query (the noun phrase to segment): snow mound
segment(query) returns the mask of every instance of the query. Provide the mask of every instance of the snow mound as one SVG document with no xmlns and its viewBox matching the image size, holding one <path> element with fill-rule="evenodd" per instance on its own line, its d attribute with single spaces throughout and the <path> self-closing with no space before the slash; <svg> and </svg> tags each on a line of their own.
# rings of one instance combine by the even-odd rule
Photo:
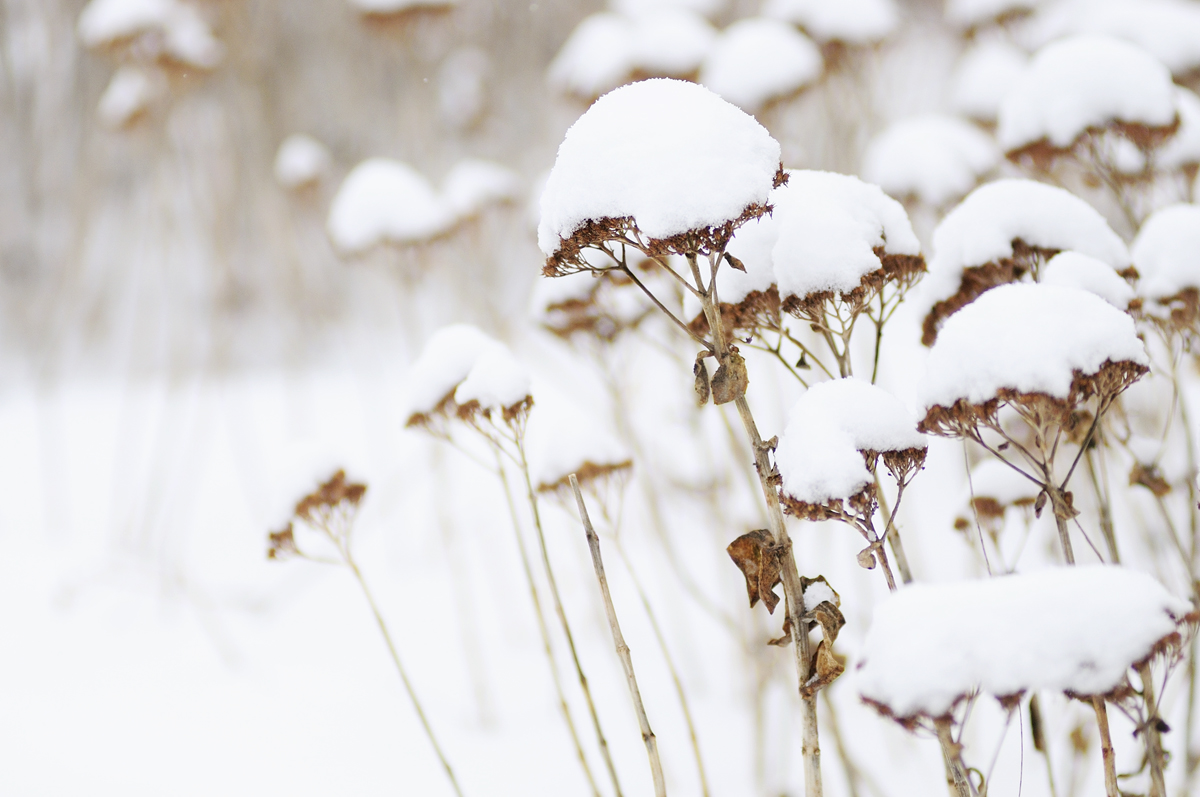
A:
<svg viewBox="0 0 1200 797">
<path fill-rule="evenodd" d="M 994 288 L 948 318 L 928 356 L 926 377 L 921 386 L 921 401 L 927 409 L 935 406 L 952 407 L 960 398 L 971 404 L 985 404 L 1003 389 L 1067 399 L 1076 372 L 1093 376 L 1107 361 L 1148 365 L 1148 359 L 1132 318 L 1095 295 L 1079 289 L 1052 285 L 1013 283 Z"/>
<path fill-rule="evenodd" d="M 94 48 L 114 45 L 143 36 L 148 49 L 183 64 L 211 70 L 220 63 L 224 53 L 222 45 L 215 39 L 207 23 L 195 7 L 175 0 L 91 0 L 81 13 L 77 25 L 78 36 L 85 46 Z"/>
<path fill-rule="evenodd" d="M 398 14 L 403 12 L 421 9 L 439 9 L 452 8 L 458 4 L 458 0 L 348 0 L 350 4 L 363 13 L 381 15 Z"/>
<path fill-rule="evenodd" d="M 1126 310 L 1135 298 L 1135 292 L 1131 285 L 1109 265 L 1089 256 L 1073 251 L 1064 251 L 1054 256 L 1042 267 L 1040 279 L 1041 284 L 1077 288 L 1093 293 L 1120 310 Z"/>
<path fill-rule="evenodd" d="M 447 175 L 443 183 L 442 194 L 443 202 L 450 212 L 461 218 L 472 216 L 478 213 L 489 204 L 514 200 L 520 195 L 520 176 L 507 167 L 491 161 L 478 159 L 466 159 L 457 163 Z"/>
<path fill-rule="evenodd" d="M 357 165 L 344 180 L 331 204 L 327 226 L 331 239 L 340 250 L 349 253 L 361 253 L 380 243 L 412 244 L 433 238 L 449 229 L 454 222 L 454 218 L 427 179 L 407 164 L 386 158 L 371 158 Z"/>
<path fill-rule="evenodd" d="M 1033 574 L 1013 575 L 961 583 L 912 585 L 888 597 L 876 610 L 865 640 L 859 672 L 861 695 L 899 717 L 945 715 L 959 698 L 978 690 L 1000 697 L 1036 690 L 1064 690 L 1083 695 L 1102 694 L 1117 686 L 1130 666 L 1151 654 L 1156 644 L 1171 634 L 1190 607 L 1148 575 L 1114 566 L 1095 565 L 1054 569 Z"/>
<path fill-rule="evenodd" d="M 753 292 L 766 292 L 775 282 L 774 260 L 772 254 L 779 237 L 779 223 L 773 214 L 748 222 L 738 229 L 726 250 L 744 265 L 746 272 L 741 272 L 732 268 L 723 267 L 718 271 L 717 284 L 718 299 L 723 303 L 738 304 Z M 772 193 L 772 204 L 780 188 Z"/>
<path fill-rule="evenodd" d="M 312 137 L 304 134 L 294 134 L 287 137 L 279 147 L 274 164 L 274 172 L 277 182 L 284 188 L 293 189 L 316 182 L 327 172 L 331 164 L 331 156 L 324 144 Z"/>
<path fill-rule="evenodd" d="M 704 87 L 682 81 L 655 79 L 628 85 L 601 97 L 567 132 L 542 195 L 538 243 L 548 257 L 558 251 L 561 241 L 589 220 L 631 217 L 643 235 L 657 240 L 695 229 L 720 225 L 740 217 L 748 207 L 765 204 L 780 164 L 780 146 L 758 122 Z"/>
<path fill-rule="evenodd" d="M 163 92 L 164 87 L 161 75 L 136 66 L 125 65 L 116 71 L 100 99 L 97 110 L 99 118 L 104 125 L 112 129 L 117 129 L 128 125 L 147 110 L 152 102 Z"/>
<path fill-rule="evenodd" d="M 984 39 L 970 47 L 963 56 L 959 63 L 951 85 L 951 105 L 957 111 L 981 121 L 992 122 L 997 118 L 1002 101 L 1028 65 L 1029 57 L 1024 51 L 1002 39 Z"/>
<path fill-rule="evenodd" d="M 812 36 L 821 41 L 841 41 L 848 44 L 867 44 L 881 40 L 896 29 L 899 19 L 897 8 L 893 0 L 840 0 L 833 2 L 826 0 L 767 0 L 763 7 L 762 14 L 803 27 Z"/>
<path fill-rule="evenodd" d="M 434 413 L 449 396 L 460 406 L 477 400 L 483 409 L 506 408 L 518 404 L 531 393 L 529 375 L 505 346 L 471 325 L 457 324 L 439 329 L 428 341 L 421 355 L 409 370 L 405 406 L 409 419 Z"/>
<path fill-rule="evenodd" d="M 886 254 L 915 256 L 920 254 L 920 245 L 902 205 L 879 188 L 851 176 L 819 171 L 790 171 L 788 183 L 772 194 L 773 215 L 778 226 L 778 238 L 772 250 L 776 282 L 782 299 L 792 296 L 800 298 L 822 291 L 849 292 L 859 287 L 862 277 L 881 268 L 882 262 L 874 250 L 881 247 Z"/>
<path fill-rule="evenodd" d="M 993 169 L 999 161 L 1000 153 L 989 136 L 971 124 L 956 117 L 932 114 L 904 119 L 889 126 L 868 145 L 863 158 L 863 177 L 895 197 L 914 196 L 935 206 L 963 196 L 975 186 L 980 176 Z"/>
<path fill-rule="evenodd" d="M 763 18 L 748 18 L 735 23 L 722 32 L 704 63 L 700 75 L 700 82 L 729 101 L 749 111 L 755 111 L 772 99 L 788 95 L 815 81 L 821 74 L 824 62 L 816 45 L 803 34 L 784 22 Z"/>
<path fill-rule="evenodd" d="M 817 384 L 804 393 L 792 408 L 784 433 L 780 437 L 776 452 L 776 461 L 782 480 L 783 493 L 797 500 L 816 505 L 850 498 L 873 481 L 860 451 L 883 452 L 927 448 L 925 436 L 916 430 L 916 422 L 901 401 L 886 391 L 865 381 L 850 377 Z"/>
<path fill-rule="evenodd" d="M 948 21 L 965 28 L 973 27 L 996 20 L 1003 16 L 1015 13 L 1031 11 L 1039 6 L 1045 0 L 945 0 L 945 16 Z"/>
<path fill-rule="evenodd" d="M 548 78 L 553 86 L 581 97 L 594 97 L 619 85 L 636 72 L 661 76 L 684 77 L 697 71 L 717 36 L 716 30 L 701 15 L 682 9 L 661 8 L 628 15 L 604 12 L 591 15 L 578 24 L 549 67 Z"/>
<path fill-rule="evenodd" d="M 1141 48 L 1114 38 L 1091 35 L 1080 35 L 1048 45 L 1037 53 L 1001 104 L 998 120 L 998 140 L 1008 152 L 1045 139 L 1056 148 L 1067 148 L 1088 129 L 1103 127 L 1113 121 L 1142 124 L 1151 127 L 1170 126 L 1175 120 L 1174 88 L 1169 70 Z"/>
<path fill-rule="evenodd" d="M 1187 0 L 1067 0 L 1047 5 L 1020 30 L 1022 41 L 1035 49 L 1049 42 L 1069 35 L 1086 33 L 1106 35 L 1126 40 L 1144 49 L 1176 74 L 1183 75 L 1200 67 L 1200 6 Z"/>
<path fill-rule="evenodd" d="M 1200 288 L 1200 206 L 1193 204 L 1176 204 L 1158 210 L 1144 222 L 1132 246 L 1133 263 L 1141 277 L 1139 289 L 1144 296 L 1153 299 L 1164 299 L 1175 295 L 1188 288 Z"/>
<path fill-rule="evenodd" d="M 1176 111 L 1181 124 L 1174 135 L 1154 152 L 1154 161 L 1156 166 L 1163 169 L 1177 169 L 1200 163 L 1200 97 L 1190 90 L 1177 86 L 1175 92 Z"/>
<path fill-rule="evenodd" d="M 504 345 L 490 340 L 482 349 L 464 380 L 458 386 L 454 394 L 454 402 L 462 407 L 476 401 L 482 410 L 503 410 L 518 405 L 531 395 L 531 382 L 528 372 Z"/>
<path fill-rule="evenodd" d="M 1098 259 L 1117 269 L 1129 266 L 1129 253 L 1123 241 L 1108 225 L 1103 216 L 1083 200 L 1066 190 L 1030 180 L 1013 179 L 992 182 L 977 188 L 946 216 L 933 233 L 932 244 L 933 253 L 924 285 L 930 306 L 954 295 L 959 289 L 963 269 L 1011 258 L 1014 252 L 1012 243 L 1018 239 L 1031 246 L 1049 250 L 1074 250 Z"/>
<path fill-rule="evenodd" d="M 550 387 L 538 384 L 538 407 L 530 416 L 527 432 L 527 442 L 531 479 L 541 490 L 563 485 L 571 473 L 577 473 L 582 483 L 588 476 L 625 469 L 631 464 L 631 454 L 618 442 L 619 436 L 602 419 L 602 411 Z"/>
</svg>

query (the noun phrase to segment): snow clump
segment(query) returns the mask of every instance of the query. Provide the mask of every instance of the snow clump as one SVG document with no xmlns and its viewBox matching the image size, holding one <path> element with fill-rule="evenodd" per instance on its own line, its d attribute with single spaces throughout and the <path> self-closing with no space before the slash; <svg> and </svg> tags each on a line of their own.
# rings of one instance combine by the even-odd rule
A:
<svg viewBox="0 0 1200 797">
<path fill-rule="evenodd" d="M 117 69 L 100 99 L 97 110 L 101 122 L 112 130 L 127 126 L 144 113 L 165 88 L 161 74 L 156 71 L 152 72 L 136 66 L 125 65 Z"/>
<path fill-rule="evenodd" d="M 589 220 L 630 218 L 644 237 L 662 240 L 692 230 L 722 225 L 740 218 L 747 210 L 765 204 L 780 167 L 780 146 L 757 121 L 704 87 L 682 81 L 655 79 L 624 86 L 600 98 L 566 133 L 542 196 L 538 241 L 542 252 L 552 257 L 572 234 Z"/>
<path fill-rule="evenodd" d="M 840 0 L 833 2 L 826 0 L 767 0 L 763 7 L 762 14 L 800 26 L 810 35 L 820 41 L 839 41 L 853 45 L 867 44 L 880 41 L 896 29 L 899 19 L 898 11 L 893 0 Z"/>
<path fill-rule="evenodd" d="M 1022 50 L 1002 39 L 986 38 L 969 47 L 959 63 L 951 85 L 951 104 L 955 110 L 980 121 L 995 122 L 1004 98 L 1028 64 L 1030 57 Z"/>
<path fill-rule="evenodd" d="M 916 430 L 916 421 L 902 403 L 888 392 L 867 382 L 850 377 L 817 384 L 804 393 L 792 408 L 787 425 L 776 449 L 776 462 L 781 475 L 783 493 L 801 502 L 817 505 L 851 498 L 874 480 L 864 463 L 862 451 L 888 452 L 927 449 L 926 437 Z"/>
<path fill-rule="evenodd" d="M 816 80 L 821 74 L 823 62 L 819 49 L 810 39 L 790 25 L 780 21 L 766 18 L 748 18 L 735 23 L 722 32 L 704 63 L 700 75 L 701 83 L 727 100 L 748 111 L 756 111 L 771 100 L 791 94 Z"/>
<path fill-rule="evenodd" d="M 861 696 L 899 718 L 946 715 L 958 700 L 978 690 L 1001 698 L 1038 690 L 1060 690 L 1082 695 L 1102 695 L 1120 684 L 1129 667 L 1152 654 L 1159 643 L 1170 637 L 1191 606 L 1172 595 L 1151 576 L 1117 566 L 1091 565 L 957 583 L 912 585 L 888 597 L 875 611 L 858 666 Z"/>
<path fill-rule="evenodd" d="M 410 244 L 431 239 L 447 231 L 456 221 L 427 179 L 406 163 L 384 158 L 373 158 L 364 161 L 354 168 L 342 183 L 331 204 L 327 225 L 330 236 L 336 246 L 345 253 L 361 253 L 381 243 Z"/>
<path fill-rule="evenodd" d="M 1144 296 L 1153 299 L 1164 299 L 1175 296 L 1184 290 L 1200 288 L 1200 206 L 1193 204 L 1176 204 L 1158 210 L 1144 222 L 1132 246 L 1133 262 L 1141 277 L 1139 289 Z"/>
<path fill-rule="evenodd" d="M 1041 394 L 1060 399 L 1068 399 L 1076 374 L 1094 375 L 1108 362 L 1131 362 L 1143 367 L 1149 363 L 1132 318 L 1095 295 L 1079 289 L 1053 285 L 1015 283 L 994 288 L 948 318 L 930 352 L 920 397 L 927 410 L 936 406 L 952 408 L 960 399 L 977 406 L 996 398 L 1001 390 Z"/>
<path fill-rule="evenodd" d="M 1190 90 L 1177 86 L 1175 90 L 1176 109 L 1180 124 L 1174 135 L 1154 152 L 1154 164 L 1161 169 L 1181 169 L 1191 165 L 1200 164 L 1200 97 Z"/>
<path fill-rule="evenodd" d="M 1136 297 L 1133 287 L 1109 265 L 1089 256 L 1073 251 L 1063 251 L 1050 259 L 1041 269 L 1040 284 L 1078 288 L 1093 293 L 1120 310 L 1127 310 Z"/>
<path fill-rule="evenodd" d="M 329 151 L 324 144 L 312 137 L 304 134 L 294 134 L 287 137 L 279 147 L 274 164 L 274 172 L 277 182 L 286 189 L 295 189 L 317 182 L 329 169 L 332 161 Z"/>
<path fill-rule="evenodd" d="M 214 37 L 208 24 L 194 6 L 175 0 L 91 0 L 81 13 L 77 25 L 77 33 L 84 45 L 90 48 L 108 47 L 135 40 L 147 51 L 193 67 L 212 69 L 220 63 L 225 49 Z"/>
<path fill-rule="evenodd" d="M 932 114 L 904 119 L 894 123 L 873 139 L 868 146 L 863 158 L 863 177 L 895 197 L 914 196 L 936 207 L 964 195 L 974 187 L 982 175 L 995 168 L 1001 155 L 989 136 L 971 124 L 955 117 Z"/>
<path fill-rule="evenodd" d="M 459 218 L 466 218 L 477 214 L 489 204 L 514 200 L 520 195 L 520 177 L 513 170 L 492 161 L 477 159 L 464 159 L 455 165 L 443 181 L 442 198 L 449 211 Z"/>
<path fill-rule="evenodd" d="M 1058 149 L 1068 149 L 1080 135 L 1093 128 L 1102 128 L 1114 121 L 1159 128 L 1173 125 L 1175 118 L 1174 86 L 1169 70 L 1145 51 L 1131 44 L 1110 37 L 1082 35 L 1051 44 L 1038 52 L 1000 105 L 997 137 L 1002 147 L 1011 152 L 1044 140 Z"/>
<path fill-rule="evenodd" d="M 965 28 L 975 27 L 1011 14 L 1031 11 L 1045 0 L 945 0 L 945 16 L 950 22 Z"/>
<path fill-rule="evenodd" d="M 409 370 L 407 395 L 405 405 L 409 425 L 414 425 L 436 413 L 450 400 L 461 406 L 477 400 L 483 409 L 505 409 L 521 403 L 530 393 L 530 377 L 505 346 L 471 325 L 457 324 L 441 328 L 428 341 L 421 355 Z"/>
</svg>

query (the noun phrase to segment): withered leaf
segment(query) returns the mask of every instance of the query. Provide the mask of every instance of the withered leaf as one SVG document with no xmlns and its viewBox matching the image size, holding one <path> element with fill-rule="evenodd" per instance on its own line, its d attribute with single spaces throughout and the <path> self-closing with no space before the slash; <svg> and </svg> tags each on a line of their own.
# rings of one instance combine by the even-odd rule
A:
<svg viewBox="0 0 1200 797">
<path fill-rule="evenodd" d="M 1157 465 L 1153 463 L 1146 465 L 1136 462 L 1129 476 L 1129 484 L 1142 486 L 1147 488 L 1157 497 L 1163 497 L 1171 491 L 1171 486 L 1162 475 Z"/>
<path fill-rule="evenodd" d="M 706 365 L 703 360 L 706 353 L 702 352 L 695 357 L 694 370 L 695 380 L 694 387 L 696 396 L 697 406 L 702 407 L 707 403 L 711 394 L 710 383 Z"/>
<path fill-rule="evenodd" d="M 829 685 L 845 671 L 845 658 L 833 652 L 831 646 L 826 640 L 822 640 L 813 655 L 812 666 L 812 674 L 801 690 L 802 696 L 806 698 L 810 697 L 823 688 Z"/>
<path fill-rule="evenodd" d="M 735 347 L 731 347 L 730 351 L 722 360 L 711 381 L 712 397 L 715 404 L 720 405 L 734 401 L 744 395 L 748 386 L 748 377 L 745 362 Z"/>
<path fill-rule="evenodd" d="M 745 273 L 746 269 L 743 263 L 737 258 L 726 252 L 724 258 L 731 268 Z"/>
<path fill-rule="evenodd" d="M 761 599 L 765 604 L 770 614 L 781 600 L 772 590 L 780 581 L 780 558 L 783 548 L 776 545 L 770 533 L 764 529 L 757 529 L 744 534 L 733 541 L 727 548 L 728 554 L 744 575 L 751 608 Z"/>
<path fill-rule="evenodd" d="M 1053 497 L 1055 498 L 1053 508 L 1055 516 L 1064 520 L 1069 520 L 1079 515 L 1081 513 L 1073 507 L 1073 493 L 1069 491 L 1061 491 Z"/>
<path fill-rule="evenodd" d="M 872 570 L 876 567 L 876 562 L 873 549 L 869 547 L 857 553 L 857 561 L 860 566 L 865 569 Z"/>
<path fill-rule="evenodd" d="M 1036 517 L 1040 518 L 1042 512 L 1046 504 L 1048 496 L 1045 490 L 1039 493 L 1035 501 L 1034 508 Z"/>
</svg>

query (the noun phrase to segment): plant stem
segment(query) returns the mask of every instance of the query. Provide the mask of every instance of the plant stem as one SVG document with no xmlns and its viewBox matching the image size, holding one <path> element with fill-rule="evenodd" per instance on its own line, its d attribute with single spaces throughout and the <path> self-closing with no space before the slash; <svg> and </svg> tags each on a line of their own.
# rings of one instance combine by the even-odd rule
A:
<svg viewBox="0 0 1200 797">
<path fill-rule="evenodd" d="M 1120 797 L 1115 767 L 1115 751 L 1112 743 L 1104 698 L 1100 696 L 1092 696 L 1092 702 L 1097 720 L 1097 724 L 1101 742 L 1101 748 L 1104 770 L 1106 797 Z"/>
<path fill-rule="evenodd" d="M 342 550 L 344 561 L 356 578 L 374 616 L 404 686 L 428 738 L 449 779 L 455 794 L 462 797 L 463 793 L 457 781 L 453 771 L 436 738 L 432 728 L 403 666 L 397 650 L 383 618 L 362 574 L 347 549 Z"/>
<path fill-rule="evenodd" d="M 565 635 L 580 685 L 585 697 L 592 720 L 601 752 L 614 787 L 615 794 L 619 797 L 623 795 L 613 760 L 598 715 L 586 676 L 583 670 L 560 596 L 549 557 L 537 499 L 532 482 L 525 450 L 523 430 L 519 430 L 516 438 L 520 464 L 533 517 L 543 563 L 557 615 Z"/>
<path fill-rule="evenodd" d="M 973 790 L 963 762 L 961 756 L 961 745 L 954 741 L 952 733 L 952 720 L 949 714 L 934 720 L 938 739 L 942 749 L 947 771 L 951 793 L 957 797 L 973 797 Z"/>
<path fill-rule="evenodd" d="M 887 502 L 878 473 L 875 473 L 876 493 L 881 511 L 882 511 L 887 530 L 886 537 L 888 543 L 891 547 L 902 582 L 906 584 L 912 584 L 914 580 L 896 523 Z"/>
<path fill-rule="evenodd" d="M 585 756 L 580 738 L 567 702 L 554 656 L 551 638 L 537 589 L 527 549 L 521 533 L 515 504 L 508 479 L 501 462 L 499 449 L 496 449 L 496 468 L 501 481 L 512 520 L 513 528 L 537 623 L 562 715 L 566 724 L 578 758 L 594 797 L 600 797 L 601 793 Z"/>
<path fill-rule="evenodd" d="M 598 538 L 591 523 L 576 475 L 572 473 L 569 478 L 575 497 L 589 547 L 594 568 L 600 587 L 616 651 L 622 665 L 649 760 L 656 797 L 666 797 L 665 783 L 655 735 L 650 727 L 637 683 L 630 651 L 621 631 L 604 570 Z"/>
<path fill-rule="evenodd" d="M 1164 755 L 1160 730 L 1158 710 L 1150 664 L 1146 662 L 1136 667 L 1141 679 L 1143 687 L 1142 695 L 1147 715 L 1143 731 L 1146 749 L 1146 755 L 1150 771 L 1151 781 L 1150 797 L 1166 797 L 1166 789 L 1164 777 Z"/>
</svg>

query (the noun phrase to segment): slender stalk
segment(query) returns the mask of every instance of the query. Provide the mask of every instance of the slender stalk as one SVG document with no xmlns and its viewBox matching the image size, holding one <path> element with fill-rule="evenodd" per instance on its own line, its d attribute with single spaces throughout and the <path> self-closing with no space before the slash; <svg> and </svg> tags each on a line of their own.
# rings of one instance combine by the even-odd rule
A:
<svg viewBox="0 0 1200 797">
<path fill-rule="evenodd" d="M 637 683 L 630 650 L 622 634 L 611 596 L 602 560 L 598 537 L 593 527 L 575 474 L 570 474 L 569 480 L 576 499 L 581 520 L 589 547 L 594 568 L 600 587 L 616 651 L 622 665 L 649 760 L 656 797 L 666 797 L 665 783 L 655 735 L 650 727 Z"/>
<path fill-rule="evenodd" d="M 1092 451 L 1086 451 L 1085 460 L 1092 485 L 1097 497 L 1100 525 L 1112 563 L 1120 563 L 1120 557 L 1116 541 L 1109 495 L 1103 488 L 1094 461 L 1094 457 Z"/>
<path fill-rule="evenodd" d="M 1143 663 L 1136 668 L 1140 676 L 1143 687 L 1142 693 L 1147 715 L 1143 731 L 1151 780 L 1151 788 L 1148 797 L 1166 797 L 1166 789 L 1164 777 L 1164 759 L 1157 704 L 1151 669 L 1149 663 Z"/>
<path fill-rule="evenodd" d="M 875 474 L 876 489 L 879 505 L 885 521 L 887 530 L 886 539 L 891 548 L 903 583 L 908 584 L 913 583 L 914 580 L 902 542 L 899 531 L 887 502 L 878 473 Z"/>
<path fill-rule="evenodd" d="M 515 502 L 513 498 L 509 482 L 501 461 L 499 449 L 496 449 L 496 469 L 502 484 L 512 521 L 513 528 L 539 631 L 561 711 L 578 758 L 594 797 L 600 797 L 601 793 L 586 758 L 579 735 L 566 699 L 554 655 L 551 638 L 537 589 L 527 549 L 521 533 Z"/>
<path fill-rule="evenodd" d="M 953 739 L 952 730 L 952 719 L 949 714 L 934 720 L 938 739 L 942 749 L 947 771 L 950 793 L 956 797 L 973 797 L 974 793 L 964 764 L 961 757 L 961 745 Z"/>
<path fill-rule="evenodd" d="M 1110 733 L 1106 707 L 1104 698 L 1100 696 L 1093 696 L 1092 701 L 1097 720 L 1097 724 L 1101 741 L 1101 748 L 1104 770 L 1106 797 L 1120 797 L 1120 791 L 1118 786 L 1115 765 L 1115 754 Z"/>
<path fill-rule="evenodd" d="M 356 578 L 374 616 L 407 693 L 429 740 L 447 775 L 455 794 L 462 797 L 463 793 L 449 763 L 438 742 L 431 726 L 400 659 L 398 652 L 383 618 L 363 576 L 349 552 L 345 546 L 342 551 L 345 562 Z"/>
<path fill-rule="evenodd" d="M 622 797 L 623 794 L 613 760 L 599 718 L 587 679 L 581 664 L 550 562 L 536 494 L 532 482 L 525 449 L 523 431 L 518 429 L 516 440 L 520 466 L 533 516 L 543 563 L 557 615 L 565 635 L 581 688 L 584 694 L 593 723 L 599 746 L 613 785 L 617 797 Z"/>
</svg>

